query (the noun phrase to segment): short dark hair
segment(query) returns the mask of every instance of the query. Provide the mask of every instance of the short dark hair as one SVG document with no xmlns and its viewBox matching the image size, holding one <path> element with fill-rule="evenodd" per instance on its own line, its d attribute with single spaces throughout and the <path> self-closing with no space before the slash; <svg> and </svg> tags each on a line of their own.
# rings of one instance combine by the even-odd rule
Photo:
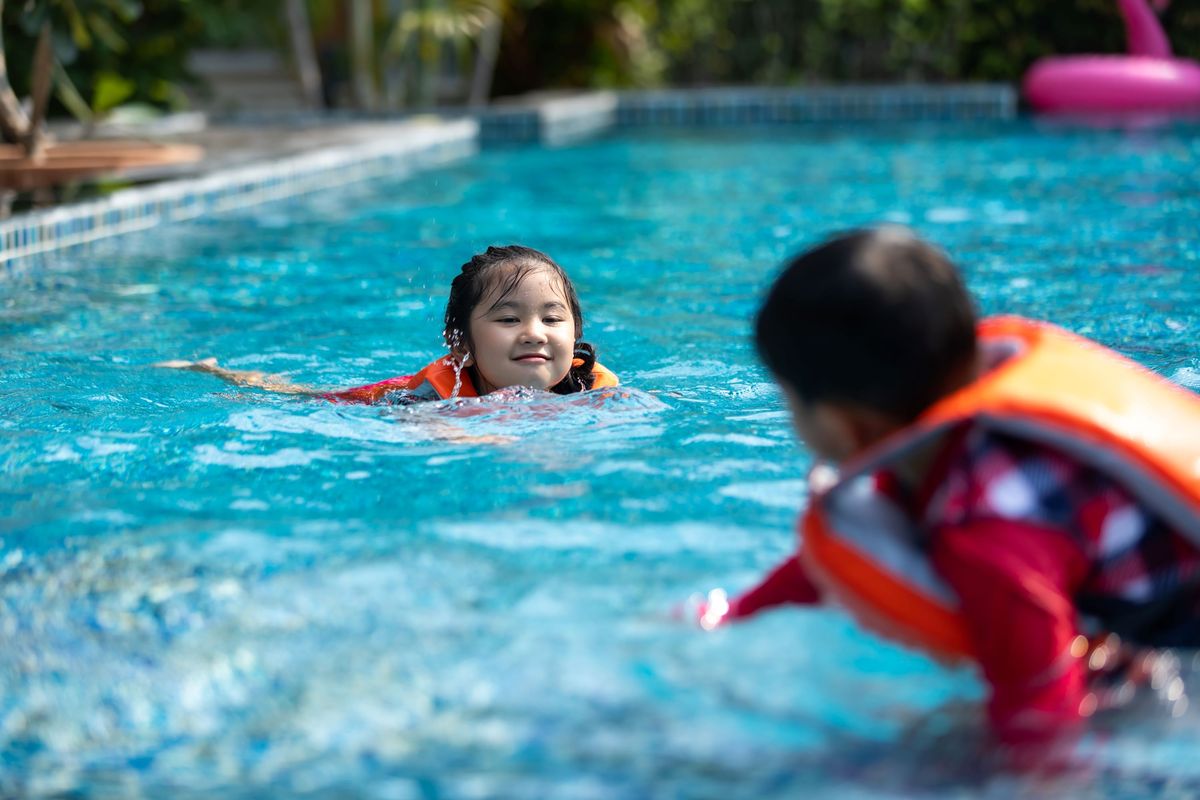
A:
<svg viewBox="0 0 1200 800">
<path fill-rule="evenodd" d="M 494 293 L 494 303 L 499 304 L 511 294 L 531 272 L 542 269 L 550 271 L 562 288 L 573 318 L 575 331 L 574 362 L 566 377 L 549 391 L 561 394 L 568 394 L 593 388 L 596 351 L 592 344 L 582 341 L 584 318 L 577 292 L 565 270 L 546 254 L 535 249 L 519 245 L 488 246 L 485 252 L 476 254 L 461 266 L 460 273 L 453 279 L 445 312 L 443 338 L 452 351 L 461 344 L 472 350 L 470 318 L 478 304 Z M 478 378 L 471 366 L 472 378 Z"/>
<path fill-rule="evenodd" d="M 790 260 L 770 290 L 756 320 L 756 341 L 761 357 L 771 371 L 806 402 L 851 405 L 886 413 L 900 422 L 909 422 L 963 381 L 975 358 L 975 309 L 958 271 L 945 254 L 904 227 L 884 226 L 841 233 Z"/>
</svg>

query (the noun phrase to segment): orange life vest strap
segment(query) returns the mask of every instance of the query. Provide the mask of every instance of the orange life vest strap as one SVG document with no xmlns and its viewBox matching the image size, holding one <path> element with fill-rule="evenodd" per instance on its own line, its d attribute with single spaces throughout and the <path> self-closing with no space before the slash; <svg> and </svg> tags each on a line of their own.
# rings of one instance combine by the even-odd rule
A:
<svg viewBox="0 0 1200 800">
<path fill-rule="evenodd" d="M 619 380 L 617 375 L 599 363 L 596 363 L 593 368 L 593 389 L 614 387 L 619 385 Z M 583 362 L 580 360 L 576 360 L 576 365 Z"/>
<path fill-rule="evenodd" d="M 407 388 L 415 390 L 424 383 L 428 383 L 437 393 L 440 398 L 445 399 L 452 397 L 455 381 L 455 369 L 449 357 L 443 357 L 434 361 L 412 376 Z M 597 362 L 593 368 L 594 388 L 607 388 L 619 385 L 619 379 L 615 374 Z M 478 393 L 471 380 L 467 370 L 461 370 L 461 383 L 458 394 L 459 397 L 479 397 Z M 582 364 L 582 359 L 575 359 L 574 366 Z"/>
<path fill-rule="evenodd" d="M 951 662 L 975 658 L 968 631 L 956 609 L 934 599 L 905 580 L 880 567 L 871 557 L 834 534 L 820 508 L 815 503 L 802 518 L 802 557 L 809 573 L 822 590 L 847 609 L 864 626 L 890 639 L 929 651 L 942 660 Z"/>
<path fill-rule="evenodd" d="M 454 363 L 450 357 L 442 357 L 429 364 L 413 376 L 409 388 L 415 390 L 424 383 L 428 383 L 436 392 L 439 398 L 446 399 L 453 396 L 456 379 L 456 373 Z M 467 369 L 459 369 L 458 376 L 461 380 L 457 396 L 467 398 L 479 397 Z"/>
</svg>

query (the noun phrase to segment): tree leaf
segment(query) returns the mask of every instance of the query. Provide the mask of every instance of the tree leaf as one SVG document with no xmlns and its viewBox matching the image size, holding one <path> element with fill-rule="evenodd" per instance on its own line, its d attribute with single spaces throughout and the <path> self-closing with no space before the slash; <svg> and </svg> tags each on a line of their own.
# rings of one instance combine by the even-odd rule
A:
<svg viewBox="0 0 1200 800">
<path fill-rule="evenodd" d="M 126 40 L 121 35 L 104 16 L 98 13 L 88 14 L 89 27 L 95 35 L 107 48 L 116 53 L 121 53 L 127 50 Z"/>
<path fill-rule="evenodd" d="M 118 105 L 133 94 L 136 89 L 136 83 L 113 72 L 104 72 L 97 75 L 93 87 L 93 95 L 92 106 L 97 113 L 102 113 Z"/>
</svg>

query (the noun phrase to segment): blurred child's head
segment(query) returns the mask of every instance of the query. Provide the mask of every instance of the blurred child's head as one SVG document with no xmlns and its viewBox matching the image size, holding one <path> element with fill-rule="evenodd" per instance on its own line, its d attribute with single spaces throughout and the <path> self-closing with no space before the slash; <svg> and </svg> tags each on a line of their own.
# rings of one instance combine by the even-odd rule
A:
<svg viewBox="0 0 1200 800">
<path fill-rule="evenodd" d="M 510 386 L 527 386 L 567 394 L 592 387 L 595 358 L 593 347 L 581 341 L 584 321 L 577 294 L 565 271 L 545 254 L 530 248 L 515 245 L 489 248 L 466 262 L 452 283 L 445 314 L 444 337 L 453 354 L 470 369 L 479 394 Z"/>
<path fill-rule="evenodd" d="M 800 436 L 820 457 L 841 461 L 917 418 L 929 405 L 968 382 L 975 363 L 975 309 L 955 267 L 942 252 L 900 226 L 856 230 L 837 236 L 793 258 L 772 286 L 756 320 L 758 352 L 784 389 Z"/>
</svg>

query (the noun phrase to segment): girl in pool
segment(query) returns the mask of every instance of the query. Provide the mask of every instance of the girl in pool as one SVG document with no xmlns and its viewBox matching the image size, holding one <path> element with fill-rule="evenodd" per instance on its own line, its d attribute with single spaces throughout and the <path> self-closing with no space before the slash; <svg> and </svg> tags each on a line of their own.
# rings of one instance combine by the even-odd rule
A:
<svg viewBox="0 0 1200 800">
<path fill-rule="evenodd" d="M 467 261 L 452 283 L 445 313 L 444 337 L 450 352 L 415 373 L 349 389 L 330 392 L 296 384 L 263 372 L 225 369 L 211 358 L 193 362 L 180 360 L 163 362 L 157 366 L 207 372 L 236 385 L 321 398 L 340 403 L 403 404 L 455 397 L 478 397 L 506 387 L 522 386 L 564 394 L 617 385 L 617 376 L 596 362 L 594 346 L 582 341 L 583 316 L 575 288 L 563 269 L 545 254 L 526 246 L 491 247 Z"/>
</svg>

